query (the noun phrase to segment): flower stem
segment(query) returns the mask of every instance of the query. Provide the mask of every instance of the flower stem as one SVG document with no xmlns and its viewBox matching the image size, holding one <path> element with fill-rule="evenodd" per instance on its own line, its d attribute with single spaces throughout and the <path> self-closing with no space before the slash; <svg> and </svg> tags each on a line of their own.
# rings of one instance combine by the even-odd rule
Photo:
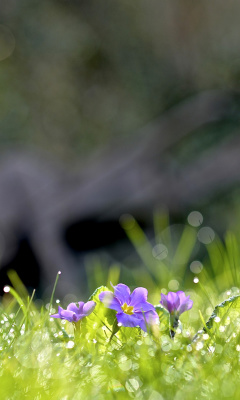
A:
<svg viewBox="0 0 240 400">
<path fill-rule="evenodd" d="M 173 314 L 174 315 L 170 315 L 170 336 L 173 340 L 174 339 L 176 331 L 177 328 L 179 323 L 179 319 L 178 316 L 177 316 Z"/>
<path fill-rule="evenodd" d="M 80 338 L 81 326 L 81 322 L 83 321 L 79 320 L 78 322 L 74 322 L 74 335 L 77 340 Z"/>
<path fill-rule="evenodd" d="M 114 335 L 118 332 L 120 328 L 119 329 L 117 318 L 116 318 L 113 325 L 112 330 L 112 332 L 110 337 L 109 342 L 110 343 Z"/>
</svg>

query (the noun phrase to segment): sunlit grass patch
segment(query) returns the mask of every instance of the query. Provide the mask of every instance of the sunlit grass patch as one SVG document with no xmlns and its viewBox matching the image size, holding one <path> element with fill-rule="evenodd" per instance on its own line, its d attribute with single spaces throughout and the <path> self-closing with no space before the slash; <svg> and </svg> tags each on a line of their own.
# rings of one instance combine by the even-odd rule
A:
<svg viewBox="0 0 240 400">
<path fill-rule="evenodd" d="M 228 232 L 223 242 L 215 233 L 214 240 L 207 244 L 198 243 L 199 226 L 183 227 L 178 244 L 173 237 L 173 228 L 161 235 L 160 225 L 155 221 L 156 236 L 154 243 L 144 235 L 137 223 L 131 220 L 131 231 L 130 235 L 140 257 L 141 268 L 131 270 L 131 279 L 135 279 L 135 286 L 131 285 L 130 296 L 134 293 L 143 296 L 134 303 L 134 297 L 120 297 L 128 295 L 128 288 L 120 293 L 115 291 L 122 278 L 120 269 L 114 265 L 113 269 L 101 275 L 106 281 L 87 299 L 96 305 L 82 314 L 82 303 L 70 308 L 71 314 L 60 314 L 59 309 L 68 310 L 53 294 L 47 306 L 39 308 L 33 292 L 30 296 L 15 274 L 11 274 L 12 286 L 5 287 L 5 293 L 0 309 L 0 399 L 26 399 L 37 400 L 50 398 L 59 400 L 106 399 L 121 399 L 132 398 L 152 400 L 162 400 L 239 398 L 238 383 L 240 376 L 240 302 L 239 281 L 239 245 L 236 237 Z M 143 315 L 140 324 L 130 322 L 149 303 L 154 304 L 155 316 L 154 323 Z M 103 293 L 110 292 L 110 301 L 119 301 L 119 306 L 112 309 L 102 303 Z M 158 249 L 167 249 L 167 256 L 159 258 Z M 116 313 L 125 314 L 123 320 L 116 318 Z M 145 289 L 134 291 L 136 287 L 148 288 L 148 295 Z M 180 259 L 179 267 L 174 265 Z M 128 284 L 125 274 L 124 284 Z M 137 310 L 136 304 L 142 305 Z"/>
</svg>

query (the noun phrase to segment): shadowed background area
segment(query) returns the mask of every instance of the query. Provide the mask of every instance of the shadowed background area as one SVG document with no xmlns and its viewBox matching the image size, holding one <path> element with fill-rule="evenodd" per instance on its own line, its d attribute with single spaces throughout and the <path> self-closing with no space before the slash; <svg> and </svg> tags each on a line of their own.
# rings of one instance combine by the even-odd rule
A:
<svg viewBox="0 0 240 400">
<path fill-rule="evenodd" d="M 151 237 L 154 210 L 169 210 L 171 223 L 184 223 L 190 211 L 199 210 L 204 216 L 204 221 L 221 233 L 229 226 L 234 228 L 239 217 L 240 143 L 239 127 L 240 95 L 239 19 L 240 5 L 237 0 L 230 0 L 227 9 L 224 1 L 174 1 L 168 2 L 156 0 L 134 2 L 81 0 L 30 1 L 2 0 L 0 8 L 0 269 L 1 288 L 8 282 L 7 271 L 14 268 L 29 288 L 37 287 L 40 295 L 47 295 L 58 271 L 62 271 L 64 277 L 58 286 L 59 294 L 86 292 L 87 259 L 98 254 L 107 266 L 113 263 L 136 264 L 132 259 L 133 247 L 129 242 L 121 222 L 131 213 Z"/>
</svg>

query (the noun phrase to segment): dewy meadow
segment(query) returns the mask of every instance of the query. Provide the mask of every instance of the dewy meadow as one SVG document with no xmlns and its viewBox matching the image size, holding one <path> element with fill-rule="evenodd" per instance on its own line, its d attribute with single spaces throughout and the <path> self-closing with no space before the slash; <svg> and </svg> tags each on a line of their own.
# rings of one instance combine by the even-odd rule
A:
<svg viewBox="0 0 240 400">
<path fill-rule="evenodd" d="M 108 270 L 96 264 L 88 268 L 88 287 L 94 289 L 89 299 L 82 299 L 80 292 L 78 301 L 65 304 L 55 298 L 54 290 L 48 304 L 39 306 L 39 301 L 34 296 L 34 292 L 30 296 L 14 272 L 10 274 L 11 286 L 7 286 L 1 303 L 0 338 L 0 398 L 8 400 L 21 399 L 38 400 L 43 399 L 71 400 L 94 399 L 98 400 L 134 398 L 148 400 L 239 399 L 240 357 L 240 257 L 238 236 L 228 232 L 222 240 L 211 228 L 201 226 L 201 221 L 194 221 L 190 217 L 177 236 L 174 227 L 169 226 L 165 216 L 157 215 L 154 219 L 155 236 L 153 240 L 148 239 L 132 217 L 126 216 L 120 221 L 139 256 L 138 265 L 129 270 L 122 266 L 112 265 Z M 59 278 L 65 280 L 58 273 L 54 288 Z"/>
</svg>

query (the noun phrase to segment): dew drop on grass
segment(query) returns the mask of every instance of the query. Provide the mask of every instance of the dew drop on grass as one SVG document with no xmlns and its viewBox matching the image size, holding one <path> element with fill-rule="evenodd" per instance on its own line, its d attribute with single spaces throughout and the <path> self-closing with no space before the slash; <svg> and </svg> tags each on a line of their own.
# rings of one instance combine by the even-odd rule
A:
<svg viewBox="0 0 240 400">
<path fill-rule="evenodd" d="M 224 332 L 226 327 L 221 325 L 219 328 L 220 333 L 221 332 Z"/>
<path fill-rule="evenodd" d="M 198 351 L 202 349 L 203 347 L 203 343 L 202 342 L 198 342 L 196 346 L 196 350 L 198 350 Z"/>
<path fill-rule="evenodd" d="M 209 339 L 209 335 L 207 334 L 203 334 L 203 339 L 205 340 Z"/>
<path fill-rule="evenodd" d="M 201 213 L 198 211 L 192 211 L 188 216 L 188 218 L 187 219 L 189 224 L 194 227 L 197 227 L 201 225 L 203 221 L 203 217 Z"/>
<path fill-rule="evenodd" d="M 139 388 L 139 383 L 137 379 L 133 378 L 129 379 L 126 383 L 125 386 L 127 390 L 127 391 L 132 393 L 138 390 Z"/>
<path fill-rule="evenodd" d="M 184 373 L 184 377 L 186 381 L 191 381 L 193 378 L 193 376 L 191 372 L 187 371 L 185 372 Z"/>
<path fill-rule="evenodd" d="M 75 343 L 73 341 L 69 341 L 68 343 L 67 341 L 66 348 L 68 348 L 70 349 L 74 347 Z"/>
<path fill-rule="evenodd" d="M 127 371 L 131 369 L 132 367 L 132 361 L 130 359 L 126 359 L 128 360 L 122 361 L 119 362 L 119 366 L 122 371 Z"/>
<path fill-rule="evenodd" d="M 157 259 L 157 260 L 161 260 L 165 259 L 168 255 L 168 250 L 166 246 L 162 244 L 158 244 L 153 247 L 152 252 L 153 257 Z"/>
<path fill-rule="evenodd" d="M 204 244 L 209 244 L 214 240 L 215 236 L 215 234 L 212 228 L 208 227 L 202 227 L 199 231 L 197 236 L 199 241 Z"/>
<path fill-rule="evenodd" d="M 193 261 L 190 265 L 190 268 L 191 272 L 195 273 L 193 274 L 197 274 L 201 273 L 201 272 L 203 268 L 203 266 L 201 262 L 197 260 Z"/>
<path fill-rule="evenodd" d="M 168 288 L 172 291 L 177 291 L 179 288 L 179 282 L 176 280 L 170 280 L 168 284 Z"/>
<path fill-rule="evenodd" d="M 214 353 L 215 349 L 215 347 L 213 346 L 209 346 L 209 349 L 208 347 L 209 352 Z"/>
<path fill-rule="evenodd" d="M 139 364 L 137 363 L 133 363 L 132 366 L 132 370 L 136 370 L 139 369 Z"/>
<path fill-rule="evenodd" d="M 170 342 L 168 341 L 164 341 L 161 346 L 162 350 L 166 352 L 170 351 L 172 346 Z"/>
<path fill-rule="evenodd" d="M 116 391 L 116 392 L 124 390 L 124 388 L 122 384 L 118 381 L 114 379 L 112 379 L 109 384 L 109 388 L 111 388 L 111 390 Z"/>
</svg>

